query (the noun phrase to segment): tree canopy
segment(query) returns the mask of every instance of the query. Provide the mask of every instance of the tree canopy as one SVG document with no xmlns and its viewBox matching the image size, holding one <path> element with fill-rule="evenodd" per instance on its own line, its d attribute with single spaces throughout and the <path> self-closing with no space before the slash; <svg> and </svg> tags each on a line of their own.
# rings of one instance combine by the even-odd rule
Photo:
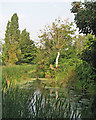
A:
<svg viewBox="0 0 96 120">
<path fill-rule="evenodd" d="M 96 1 L 92 1 L 94 0 L 90 1 L 85 1 L 84 3 L 82 2 L 74 2 L 72 3 L 72 7 L 71 12 L 75 14 L 75 19 L 74 19 L 76 24 L 79 29 L 80 33 L 83 33 L 87 35 L 89 33 L 90 33 L 96 36 Z"/>
<path fill-rule="evenodd" d="M 83 52 L 82 50 L 81 57 L 82 59 L 87 62 L 92 66 L 95 68 L 96 68 L 96 58 L 95 60 L 96 52 L 96 37 L 93 36 L 88 34 L 87 39 L 85 42 Z"/>
<path fill-rule="evenodd" d="M 5 34 L 5 40 L 4 38 L 5 42 L 3 48 L 3 61 L 7 64 L 8 63 L 12 64 L 16 64 L 17 61 L 18 63 L 18 53 L 20 53 L 19 50 L 20 52 L 19 45 L 19 41 L 20 33 L 18 21 L 18 17 L 16 13 L 12 15 L 14 16 L 11 17 L 11 21 L 8 21 Z"/>
<path fill-rule="evenodd" d="M 65 21 L 60 19 L 56 19 L 55 22 L 52 23 L 52 26 L 47 25 L 43 31 L 41 31 L 41 35 L 39 36 L 41 45 L 47 52 L 46 54 L 52 55 L 52 59 L 54 56 L 53 62 L 51 61 L 51 64 L 54 63 L 54 59 L 56 59 L 56 55 L 58 56 L 60 55 L 60 51 L 62 51 L 62 49 L 65 49 L 65 52 L 72 44 L 73 39 L 74 41 L 74 37 L 71 36 L 73 35 L 75 31 L 76 30 L 72 29 L 73 24 L 68 22 L 69 21 Z M 51 56 L 50 59 L 51 60 Z"/>
<path fill-rule="evenodd" d="M 19 44 L 19 46 L 21 50 L 22 58 L 20 62 L 23 63 L 33 63 L 34 57 L 35 57 L 36 49 L 34 42 L 34 41 L 31 40 L 29 34 L 30 33 L 25 30 L 27 29 L 24 29 L 20 35 Z"/>
<path fill-rule="evenodd" d="M 5 40 L 4 38 L 5 43 L 3 45 L 3 49 L 2 56 L 3 64 L 14 64 L 29 63 L 34 63 L 33 61 L 35 56 L 36 48 L 35 44 L 34 43 L 30 38 L 29 34 L 26 30 L 25 28 L 20 34 L 18 19 L 18 17 L 16 13 L 15 12 L 11 18 L 11 21 L 8 21 L 5 34 Z"/>
</svg>

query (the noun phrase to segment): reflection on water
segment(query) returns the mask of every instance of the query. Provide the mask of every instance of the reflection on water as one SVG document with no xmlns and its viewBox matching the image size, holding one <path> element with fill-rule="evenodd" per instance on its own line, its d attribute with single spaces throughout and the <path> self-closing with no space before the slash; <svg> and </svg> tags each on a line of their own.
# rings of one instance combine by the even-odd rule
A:
<svg viewBox="0 0 96 120">
<path fill-rule="evenodd" d="M 3 106 L 2 104 L 3 110 L 3 118 L 71 118 L 69 119 L 78 118 L 82 119 L 85 118 L 92 118 L 96 117 L 95 113 L 96 109 L 96 105 L 95 103 L 96 99 L 92 95 L 87 93 L 74 90 L 70 89 L 70 90 L 64 88 L 54 87 L 48 87 L 46 83 L 46 81 L 40 80 L 33 80 L 35 81 L 30 81 L 23 84 L 20 84 L 16 87 L 11 88 L 6 92 L 8 93 L 3 93 Z M 93 109 L 94 107 L 94 111 Z"/>
</svg>

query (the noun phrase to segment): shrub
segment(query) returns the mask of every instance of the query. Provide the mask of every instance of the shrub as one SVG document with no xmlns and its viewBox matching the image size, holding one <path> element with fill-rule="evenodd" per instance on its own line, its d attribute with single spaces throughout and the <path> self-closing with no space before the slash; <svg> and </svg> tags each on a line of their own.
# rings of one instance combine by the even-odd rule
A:
<svg viewBox="0 0 96 120">
<path fill-rule="evenodd" d="M 91 67 L 88 63 L 81 60 L 77 65 L 76 68 L 77 75 L 80 85 L 82 89 L 87 89 L 93 86 L 94 85 L 94 81 L 96 77 L 96 74 L 93 68 L 92 69 L 92 65 Z"/>
</svg>

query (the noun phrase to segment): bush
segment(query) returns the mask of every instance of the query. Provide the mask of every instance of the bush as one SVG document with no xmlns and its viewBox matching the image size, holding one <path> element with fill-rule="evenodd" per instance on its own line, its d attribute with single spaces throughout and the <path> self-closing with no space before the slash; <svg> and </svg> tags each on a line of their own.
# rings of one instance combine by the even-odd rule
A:
<svg viewBox="0 0 96 120">
<path fill-rule="evenodd" d="M 77 65 L 76 68 L 77 75 L 80 85 L 82 89 L 87 89 L 93 86 L 94 85 L 95 77 L 96 79 L 96 74 L 93 68 L 92 69 L 92 65 L 91 67 L 88 63 L 81 60 Z"/>
</svg>

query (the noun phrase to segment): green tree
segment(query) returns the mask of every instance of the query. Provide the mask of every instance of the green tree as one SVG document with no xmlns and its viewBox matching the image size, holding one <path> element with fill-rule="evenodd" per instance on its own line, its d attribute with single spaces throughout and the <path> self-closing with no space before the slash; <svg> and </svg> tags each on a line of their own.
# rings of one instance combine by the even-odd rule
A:
<svg viewBox="0 0 96 120">
<path fill-rule="evenodd" d="M 46 27 L 43 32 L 42 30 L 41 33 L 42 35 L 39 36 L 40 40 L 40 43 L 44 50 L 46 50 L 46 54 L 49 55 L 50 60 L 48 60 L 52 63 L 51 64 L 55 62 L 55 66 L 57 69 L 58 65 L 58 61 L 60 56 L 60 52 L 61 52 L 63 48 L 64 48 L 66 52 L 66 48 L 67 50 L 72 44 L 72 40 L 73 42 L 74 37 L 71 36 L 74 34 L 74 30 L 72 28 L 73 24 L 68 22 L 68 21 L 67 19 L 64 23 L 64 21 L 60 19 L 56 19 L 55 22 L 52 23 L 52 26 L 44 26 Z"/>
<path fill-rule="evenodd" d="M 60 64 L 64 63 L 64 57 L 67 56 L 63 54 L 66 54 L 69 50 L 71 55 L 71 49 L 69 49 L 73 44 L 73 40 L 76 39 L 74 35 L 75 31 L 72 27 L 73 27 L 73 24 L 68 22 L 68 20 L 62 20 L 59 18 L 57 19 L 53 22 L 51 26 L 47 25 L 46 24 L 45 29 L 41 30 L 41 34 L 39 36 L 39 40 L 40 40 L 39 44 L 40 48 L 37 50 L 39 50 L 37 54 L 37 59 L 36 59 L 38 64 L 37 65 L 37 72 L 39 69 L 39 75 L 40 77 L 40 72 L 41 70 L 43 76 L 43 72 L 45 76 L 42 77 L 55 77 L 56 70 L 57 72 L 62 65 Z M 72 52 L 73 54 L 73 51 Z M 57 68 L 59 69 L 56 69 Z"/>
<path fill-rule="evenodd" d="M 76 24 L 79 29 L 80 33 L 83 33 L 87 35 L 89 33 L 90 33 L 96 36 L 96 1 L 90 0 L 92 1 L 85 1 L 84 3 L 80 2 L 74 2 L 72 3 L 72 7 L 71 12 L 75 14 L 75 19 L 74 19 Z"/>
<path fill-rule="evenodd" d="M 21 50 L 22 58 L 18 61 L 21 63 L 34 63 L 34 58 L 36 55 L 36 47 L 34 43 L 35 42 L 31 40 L 29 34 L 30 33 L 25 30 L 27 29 L 24 29 L 20 35 L 19 43 L 20 45 L 19 46 Z"/>
<path fill-rule="evenodd" d="M 88 34 L 86 38 L 87 38 L 84 45 L 84 49 L 81 54 L 81 58 L 85 61 L 89 63 L 89 64 L 95 68 L 96 68 L 96 58 L 95 60 L 96 52 L 96 37 L 92 36 L 94 35 Z"/>
<path fill-rule="evenodd" d="M 16 13 L 12 15 L 14 16 L 11 17 L 11 21 L 8 21 L 5 34 L 5 39 L 4 40 L 5 42 L 3 46 L 3 62 L 6 64 L 16 64 L 18 61 L 19 56 L 20 56 L 19 41 L 20 33 L 18 21 L 18 17 Z"/>
</svg>

